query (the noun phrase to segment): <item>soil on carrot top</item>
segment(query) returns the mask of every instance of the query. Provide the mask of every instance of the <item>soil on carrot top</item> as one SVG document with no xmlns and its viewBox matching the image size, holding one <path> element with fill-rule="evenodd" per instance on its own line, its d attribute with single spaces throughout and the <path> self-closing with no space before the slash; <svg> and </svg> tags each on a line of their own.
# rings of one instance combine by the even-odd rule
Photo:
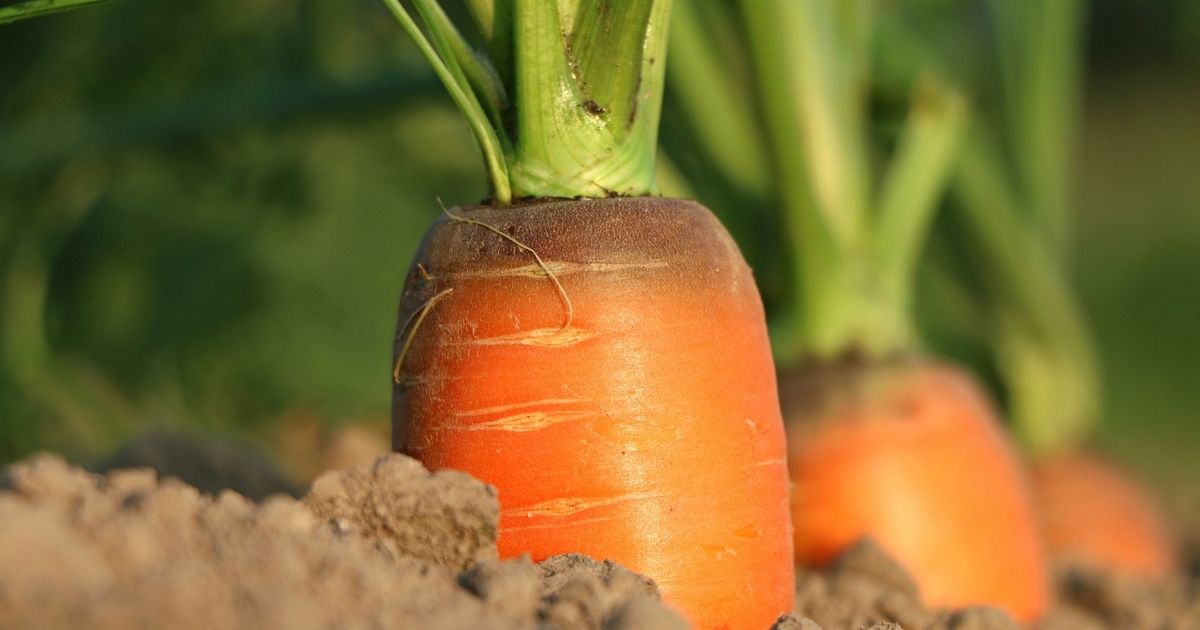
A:
<svg viewBox="0 0 1200 630">
<path fill-rule="evenodd" d="M 252 627 L 591 628 L 618 629 L 687 627 L 680 617 L 659 603 L 655 583 L 613 564 L 576 555 L 557 556 L 542 563 L 498 559 L 495 544 L 500 505 L 494 489 L 459 472 L 430 473 L 416 461 L 399 455 L 383 456 L 371 464 L 321 475 L 300 501 L 279 493 L 256 503 L 226 489 L 213 496 L 148 469 L 118 469 L 99 476 L 43 454 L 10 467 L 0 481 L 0 626 L 22 628 L 88 627 L 248 628 Z M 1001 612 L 984 608 L 955 611 L 928 610 L 921 605 L 911 578 L 872 543 L 864 540 L 823 570 L 799 572 L 795 612 L 774 625 L 781 629 L 1005 629 L 1018 627 Z M 1184 571 L 1163 583 L 1149 585 L 1081 571 L 1062 570 L 1057 604 L 1038 629 L 1200 628 L 1200 577 Z"/>
</svg>

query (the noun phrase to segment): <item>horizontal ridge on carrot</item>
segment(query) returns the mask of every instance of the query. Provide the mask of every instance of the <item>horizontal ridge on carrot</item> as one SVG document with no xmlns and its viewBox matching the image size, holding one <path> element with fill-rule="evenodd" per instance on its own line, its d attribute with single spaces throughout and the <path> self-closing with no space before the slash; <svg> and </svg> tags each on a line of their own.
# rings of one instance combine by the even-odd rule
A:
<svg viewBox="0 0 1200 630">
<path fill-rule="evenodd" d="M 700 628 L 764 628 L 792 607 L 794 586 L 784 437 L 762 304 L 752 276 L 732 238 L 708 210 L 694 202 L 654 197 L 654 161 L 665 52 L 669 0 L 607 0 L 470 2 L 487 54 L 473 51 L 433 0 L 412 3 L 423 22 L 419 25 L 397 1 L 385 0 L 434 65 L 479 137 L 491 177 L 493 202 L 448 209 L 426 235 L 406 279 L 394 345 L 393 447 L 435 468 L 459 468 L 497 487 L 502 507 L 498 546 L 504 558 L 529 554 L 536 560 L 571 551 L 617 561 L 656 580 L 666 600 Z"/>
</svg>

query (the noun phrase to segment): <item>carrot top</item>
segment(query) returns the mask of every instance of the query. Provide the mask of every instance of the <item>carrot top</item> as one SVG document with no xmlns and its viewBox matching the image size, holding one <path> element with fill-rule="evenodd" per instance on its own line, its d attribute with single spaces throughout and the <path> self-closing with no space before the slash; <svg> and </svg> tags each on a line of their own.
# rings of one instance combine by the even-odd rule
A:
<svg viewBox="0 0 1200 630">
<path fill-rule="evenodd" d="M 1086 4 L 1078 0 L 989 0 L 983 23 L 977 6 L 948 6 L 942 14 L 908 6 L 888 23 L 891 69 L 905 80 L 935 67 L 938 73 L 954 73 L 959 84 L 983 95 L 973 112 L 960 150 L 951 167 L 948 211 L 941 225 L 939 264 L 926 279 L 932 301 L 939 302 L 939 317 L 986 345 L 1002 383 L 1007 411 L 1026 447 L 1036 452 L 1073 446 L 1095 426 L 1101 398 L 1100 376 L 1085 315 L 1072 286 L 1069 267 L 1075 122 L 1082 85 L 1081 34 Z M 964 49 L 962 42 L 983 42 L 991 45 Z"/>
<path fill-rule="evenodd" d="M 799 358 L 826 359 L 849 353 L 880 357 L 909 349 L 918 342 L 910 319 L 910 299 L 917 260 L 934 211 L 946 188 L 957 147 L 965 129 L 968 110 L 965 99 L 943 76 L 931 71 L 914 83 L 907 117 L 894 149 L 880 156 L 869 132 L 870 58 L 880 21 L 871 2 L 827 0 L 752 0 L 731 5 L 720 0 L 695 0 L 677 7 L 674 40 L 680 58 L 704 54 L 706 44 L 732 31 L 738 47 L 750 50 L 745 69 L 737 67 L 731 54 L 707 64 L 683 63 L 672 70 L 672 84 L 691 94 L 706 84 L 737 85 L 747 73 L 755 78 L 752 91 L 757 97 L 754 135 L 725 124 L 722 103 L 689 98 L 683 103 L 705 132 L 699 143 L 714 151 L 768 154 L 769 194 L 781 214 L 781 230 L 786 240 L 785 297 L 774 314 L 772 328 L 777 356 L 786 361 Z M 763 185 L 761 179 L 732 171 L 725 175 L 753 197 Z M 739 160 L 710 160 L 719 165 Z"/>
<path fill-rule="evenodd" d="M 494 200 L 502 204 L 529 197 L 602 197 L 647 195 L 655 190 L 655 152 L 662 93 L 670 0 L 465 0 L 476 38 L 466 38 L 436 0 L 412 0 L 412 13 L 398 0 L 383 0 L 424 54 L 467 120 L 484 154 Z"/>
<path fill-rule="evenodd" d="M 975 290 L 992 317 L 992 342 L 997 366 L 1006 386 L 1009 412 L 1026 447 L 1037 452 L 1074 446 L 1095 426 L 1100 409 L 1101 383 L 1092 340 L 1080 303 L 1074 293 L 1068 268 L 1071 219 L 1071 179 L 1074 127 L 1083 66 L 1080 59 L 1084 3 L 1077 0 L 1047 3 L 1036 0 L 991 1 L 989 5 L 996 31 L 993 73 L 1000 75 L 1000 108 L 989 117 L 980 116 L 955 174 L 954 199 L 961 213 L 966 251 L 978 261 L 984 279 Z"/>
</svg>

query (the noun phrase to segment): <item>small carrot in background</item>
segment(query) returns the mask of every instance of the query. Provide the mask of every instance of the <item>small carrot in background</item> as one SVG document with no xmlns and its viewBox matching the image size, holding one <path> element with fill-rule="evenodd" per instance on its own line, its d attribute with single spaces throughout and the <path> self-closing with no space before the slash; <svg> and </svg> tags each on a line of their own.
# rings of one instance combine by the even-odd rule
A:
<svg viewBox="0 0 1200 630">
<path fill-rule="evenodd" d="M 479 138 L 491 176 L 491 204 L 449 209 L 427 234 L 405 282 L 395 343 L 393 447 L 433 467 L 462 469 L 498 488 L 502 507 L 498 548 L 504 557 L 528 554 L 535 560 L 570 551 L 615 560 L 656 580 L 667 600 L 701 628 L 764 628 L 792 607 L 794 587 L 784 439 L 763 308 L 751 274 L 734 242 L 711 213 L 695 202 L 653 197 L 656 141 L 664 70 L 670 0 L 468 2 L 487 53 L 475 52 L 433 0 L 413 2 L 425 31 L 396 0 L 385 0 L 438 72 Z"/>
<path fill-rule="evenodd" d="M 1053 254 L 1047 236 L 1019 214 L 1021 206 L 988 142 L 981 139 L 964 156 L 955 186 L 957 205 L 961 208 L 960 237 L 989 279 L 980 298 L 991 314 L 990 327 L 996 361 L 1008 396 L 1008 408 L 1032 462 L 1034 487 L 1049 558 L 1059 564 L 1082 564 L 1090 568 L 1145 577 L 1162 577 L 1176 566 L 1176 545 L 1163 525 L 1165 518 L 1150 491 L 1114 461 L 1097 455 L 1086 445 L 1101 410 L 1099 376 L 1088 330 L 1070 289 L 1060 258 Z"/>
<path fill-rule="evenodd" d="M 705 82 L 733 85 L 746 73 L 756 78 L 758 138 L 771 158 L 775 219 L 759 218 L 782 233 L 787 244 L 763 272 L 782 281 L 772 322 L 776 354 L 782 361 L 780 387 L 788 435 L 796 560 L 803 565 L 823 565 L 865 535 L 873 538 L 913 574 L 927 603 L 938 606 L 996 605 L 1025 621 L 1036 619 L 1047 606 L 1048 584 L 1026 474 L 985 393 L 960 367 L 925 356 L 911 320 L 913 277 L 930 222 L 946 190 L 969 116 L 965 99 L 942 74 L 931 72 L 910 83 L 909 112 L 890 156 L 873 143 L 867 107 L 876 26 L 890 17 L 875 15 L 871 2 L 744 0 L 739 15 L 721 2 L 693 2 L 694 17 L 679 6 L 677 28 L 726 33 L 740 23 L 740 39 L 752 53 L 743 68 L 733 56 L 712 64 L 681 66 L 672 81 L 687 96 L 679 101 L 702 126 L 723 125 L 722 109 L 693 96 Z M 745 151 L 740 134 L 705 131 L 682 140 L 723 151 Z M 753 200 L 755 179 L 728 173 L 724 180 Z M 694 169 L 692 178 L 703 188 L 713 180 Z M 692 35 L 675 41 L 704 42 L 709 37 Z M 686 169 L 689 148 L 675 152 Z"/>
<path fill-rule="evenodd" d="M 972 278 L 959 280 L 986 313 L 987 332 L 1014 426 L 1033 462 L 1035 490 L 1049 556 L 1056 562 L 1145 577 L 1162 577 L 1176 566 L 1177 551 L 1158 506 L 1147 489 L 1113 460 L 1093 453 L 1086 444 L 1101 415 L 1102 391 L 1091 335 L 1070 281 L 1071 182 L 1074 124 L 1080 91 L 1083 3 L 1076 0 L 1048 3 L 1035 0 L 989 2 L 998 45 L 990 70 L 1003 78 L 999 111 L 981 111 L 954 176 L 951 238 L 960 250 L 952 265 L 959 270 L 971 270 Z"/>
<path fill-rule="evenodd" d="M 1040 456 L 1034 465 L 1034 480 L 1047 545 L 1059 561 L 1065 564 L 1112 571 L 1131 576 L 1154 580 L 1164 578 L 1177 567 L 1179 552 L 1160 510 L 1143 486 L 1122 467 L 1108 458 L 1083 450 Z"/>
</svg>

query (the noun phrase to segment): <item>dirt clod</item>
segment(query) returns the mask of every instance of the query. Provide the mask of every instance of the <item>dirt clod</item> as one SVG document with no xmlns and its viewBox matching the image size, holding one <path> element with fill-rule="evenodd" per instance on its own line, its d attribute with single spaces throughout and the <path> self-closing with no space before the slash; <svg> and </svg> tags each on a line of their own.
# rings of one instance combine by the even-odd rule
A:
<svg viewBox="0 0 1200 630">
<path fill-rule="evenodd" d="M 495 490 L 463 473 L 452 471 L 429 472 L 417 461 L 407 457 L 382 456 L 371 466 L 327 473 L 316 479 L 304 502 L 310 510 L 341 533 L 355 533 L 371 541 L 391 557 L 409 557 L 454 569 L 464 570 L 477 562 L 495 559 L 499 506 Z"/>
<path fill-rule="evenodd" d="M 256 504 L 229 490 L 214 498 L 174 479 L 159 480 L 149 471 L 120 471 L 101 476 L 70 466 L 57 457 L 40 456 L 7 469 L 0 495 L 0 618 L 6 628 L 76 628 L 83 619 L 90 628 L 167 627 L 188 629 L 281 627 L 305 629 L 334 627 L 463 629 L 470 628 L 527 629 L 676 628 L 683 622 L 660 604 L 654 583 L 609 563 L 599 563 L 577 556 L 554 557 L 539 567 L 526 560 L 498 562 L 494 545 L 498 509 L 493 491 L 471 477 L 455 473 L 431 474 L 413 460 L 394 454 L 371 465 L 324 477 L 303 503 L 281 495 Z"/>
<path fill-rule="evenodd" d="M 1058 572 L 1058 602 L 1055 608 L 1039 626 L 1039 630 L 1066 630 L 1070 628 L 1118 628 L 1130 630 L 1173 629 L 1200 630 L 1200 585 L 1180 574 L 1162 582 L 1148 582 L 1124 576 L 1103 574 L 1081 568 L 1065 567 Z"/>
<path fill-rule="evenodd" d="M 823 630 L 818 624 L 810 619 L 798 616 L 794 614 L 788 614 L 780 617 L 771 628 L 771 630 Z"/>
<path fill-rule="evenodd" d="M 607 560 L 601 563 L 579 554 L 565 554 L 548 559 L 537 568 L 542 582 L 543 606 L 539 612 L 541 617 L 552 625 L 560 627 L 607 627 L 614 623 L 623 604 L 642 599 L 653 599 L 657 597 L 657 588 L 652 581 Z"/>
<path fill-rule="evenodd" d="M 819 627 L 828 630 L 849 630 L 893 628 L 908 630 L 1018 630 L 1022 627 L 1000 609 L 976 607 L 959 610 L 931 610 L 921 605 L 918 589 L 908 573 L 868 539 L 848 550 L 824 570 L 799 570 L 797 577 L 797 596 L 795 613 L 781 618 L 774 627 L 779 630 L 809 630 Z M 1033 627 L 1037 630 L 1200 630 L 1200 585 L 1195 576 L 1183 572 L 1166 581 L 1153 583 L 1076 568 L 1066 568 L 1058 572 L 1054 605 L 1041 621 Z"/>
<path fill-rule="evenodd" d="M 929 610 L 921 603 L 918 588 L 909 574 L 869 539 L 864 539 L 845 552 L 826 569 L 819 571 L 799 571 L 797 577 L 797 597 L 795 611 L 798 616 L 806 616 L 826 630 L 889 629 L 920 630 L 1016 630 L 1020 627 L 1004 612 L 988 608 L 971 608 L 959 611 Z"/>
</svg>

